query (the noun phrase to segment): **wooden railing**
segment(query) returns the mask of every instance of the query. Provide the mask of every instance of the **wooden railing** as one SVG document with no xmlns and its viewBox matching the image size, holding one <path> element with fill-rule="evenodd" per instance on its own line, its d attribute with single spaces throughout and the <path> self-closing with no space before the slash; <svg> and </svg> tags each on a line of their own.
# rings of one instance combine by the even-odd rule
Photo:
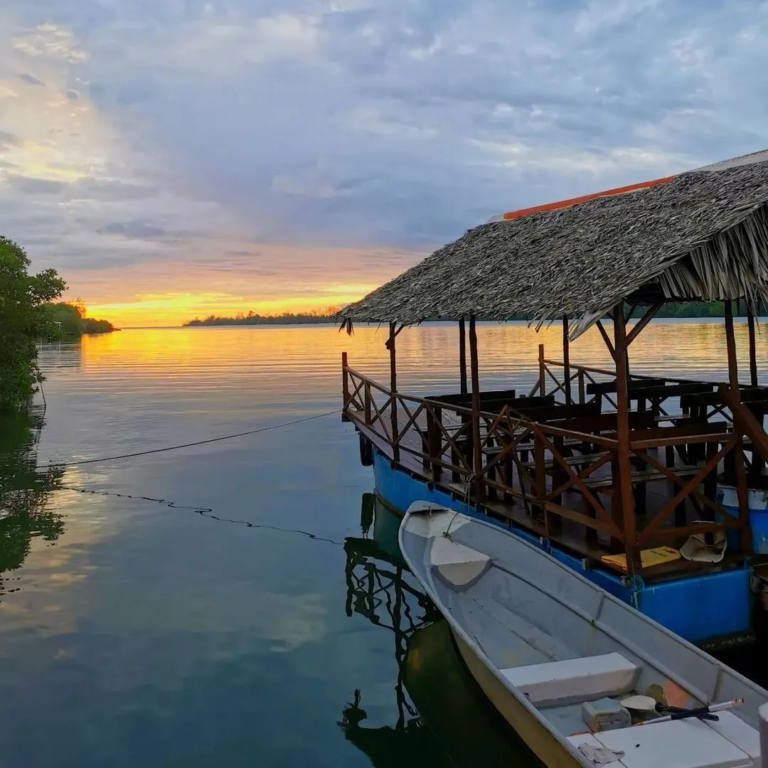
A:
<svg viewBox="0 0 768 768">
<path fill-rule="evenodd" d="M 702 423 L 679 427 L 631 428 L 629 447 L 630 482 L 634 495 L 633 509 L 623 508 L 620 490 L 624 461 L 620 461 L 614 414 L 565 420 L 561 426 L 551 421 L 535 421 L 514 409 L 514 400 L 492 413 L 437 400 L 395 393 L 349 366 L 343 359 L 344 415 L 387 457 L 409 471 L 488 512 L 505 514 L 540 535 L 573 543 L 572 531 L 564 538 L 564 521 L 578 524 L 584 544 L 574 546 L 587 554 L 626 552 L 630 571 L 641 572 L 639 549 L 664 543 L 672 544 L 693 533 L 740 530 L 742 551 L 746 554 L 751 548 L 743 452 L 743 430 L 739 425 Z M 717 472 L 725 461 L 735 467 L 740 505 L 738 518 L 716 502 Z M 645 496 L 647 482 L 666 481 L 673 490 L 660 508 L 649 514 Z M 597 381 L 591 375 L 611 372 L 571 365 L 572 380 Z M 683 510 L 686 501 L 694 506 L 696 522 L 688 523 Z"/>
</svg>

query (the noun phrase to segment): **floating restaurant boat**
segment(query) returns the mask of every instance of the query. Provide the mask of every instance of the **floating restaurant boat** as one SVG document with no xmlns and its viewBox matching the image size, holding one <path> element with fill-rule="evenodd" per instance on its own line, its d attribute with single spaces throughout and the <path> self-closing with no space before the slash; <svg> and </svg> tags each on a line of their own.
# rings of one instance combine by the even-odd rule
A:
<svg viewBox="0 0 768 768">
<path fill-rule="evenodd" d="M 449 624 L 463 660 L 489 699 L 546 767 L 610 765 L 616 768 L 760 768 L 759 708 L 768 700 L 768 692 L 580 576 L 541 549 L 482 520 L 417 501 L 400 526 L 400 548 L 406 563 Z"/>
<path fill-rule="evenodd" d="M 689 641 L 713 648 L 753 639 L 752 568 L 768 555 L 765 463 L 768 458 L 768 437 L 763 427 L 768 389 L 759 385 L 755 348 L 755 315 L 768 298 L 768 151 L 671 177 L 504 215 L 474 229 L 339 314 L 344 328 L 365 322 L 388 323 L 389 383 L 380 383 L 356 370 L 343 355 L 343 417 L 359 431 L 362 462 L 372 464 L 378 494 L 400 512 L 421 499 L 500 525 Z M 724 301 L 728 383 L 646 375 L 631 370 L 628 351 L 665 301 Z M 476 318 L 502 321 L 523 315 L 535 326 L 562 322 L 562 360 L 554 360 L 540 344 L 533 391 L 480 390 Z M 397 336 L 407 327 L 435 318 L 459 323 L 459 391 L 418 398 L 397 389 Z M 570 359 L 570 342 L 595 325 L 615 365 L 607 370 L 579 365 Z M 744 383 L 740 383 L 733 322 L 734 302 L 743 301 L 748 313 L 749 351 Z"/>
</svg>

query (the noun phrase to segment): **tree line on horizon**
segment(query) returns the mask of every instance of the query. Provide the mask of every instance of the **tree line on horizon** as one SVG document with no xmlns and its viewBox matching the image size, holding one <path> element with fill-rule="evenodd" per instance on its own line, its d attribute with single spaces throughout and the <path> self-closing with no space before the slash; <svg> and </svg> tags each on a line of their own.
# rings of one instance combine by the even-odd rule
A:
<svg viewBox="0 0 768 768">
<path fill-rule="evenodd" d="M 183 327 L 234 325 L 290 324 L 311 324 L 332 322 L 340 308 L 331 307 L 324 310 L 313 310 L 302 313 L 293 313 L 289 312 L 273 315 L 263 315 L 250 311 L 246 313 L 239 313 L 233 317 L 210 315 L 203 319 L 197 318 L 183 323 Z"/>
<path fill-rule="evenodd" d="M 239 313 L 233 317 L 210 315 L 203 319 L 197 318 L 183 323 L 183 327 L 236 326 L 285 324 L 314 324 L 335 322 L 339 308 L 330 308 L 326 310 L 311 311 L 304 313 L 284 313 L 276 315 L 263 315 L 252 312 Z M 663 305 L 656 314 L 655 318 L 717 318 L 724 317 L 724 302 L 720 301 L 710 302 L 670 302 Z M 529 317 L 523 314 L 516 314 L 508 319 L 512 321 L 530 321 Z M 639 307 L 633 313 L 632 318 L 640 318 L 646 307 Z M 741 301 L 736 314 L 746 315 L 746 310 Z M 768 315 L 768 306 L 761 304 L 760 316 Z M 443 318 L 431 318 L 426 322 L 440 322 Z"/>
<path fill-rule="evenodd" d="M 87 334 L 97 334 L 113 332 L 115 328 L 110 321 L 86 317 L 86 308 L 77 301 L 73 303 L 67 302 L 48 303 L 46 307 L 52 322 L 57 325 L 55 338 L 66 340 L 75 339 Z"/>
</svg>

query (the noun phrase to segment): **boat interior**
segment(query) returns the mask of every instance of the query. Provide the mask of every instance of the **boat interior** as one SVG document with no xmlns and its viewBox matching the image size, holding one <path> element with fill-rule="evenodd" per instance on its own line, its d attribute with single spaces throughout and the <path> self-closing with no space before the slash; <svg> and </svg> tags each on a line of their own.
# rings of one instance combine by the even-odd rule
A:
<svg viewBox="0 0 768 768">
<path fill-rule="evenodd" d="M 405 557 L 453 628 L 476 651 L 506 688 L 524 697 L 551 731 L 580 750 L 581 744 L 624 754 L 610 766 L 696 766 L 701 767 L 758 766 L 760 750 L 756 711 L 768 694 L 724 665 L 625 605 L 534 547 L 483 522 L 446 510 L 409 515 L 403 524 L 400 541 Z M 743 706 L 717 714 L 717 720 L 683 719 L 639 725 L 649 718 L 621 705 L 630 695 L 654 698 L 663 705 L 687 709 L 743 698 Z"/>
</svg>

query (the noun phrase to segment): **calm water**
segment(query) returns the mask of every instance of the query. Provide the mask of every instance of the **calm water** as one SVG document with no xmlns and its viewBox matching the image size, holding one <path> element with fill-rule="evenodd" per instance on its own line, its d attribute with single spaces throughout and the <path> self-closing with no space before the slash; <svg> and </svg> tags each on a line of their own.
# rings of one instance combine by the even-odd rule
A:
<svg viewBox="0 0 768 768">
<path fill-rule="evenodd" d="M 357 439 L 337 415 L 249 437 L 140 458 L 47 469 L 50 464 L 149 450 L 320 414 L 340 406 L 340 351 L 348 349 L 352 366 L 386 380 L 385 330 L 360 328 L 351 339 L 328 327 L 291 328 L 132 330 L 41 350 L 47 408 L 43 421 L 7 420 L 0 425 L 0 616 L 0 766 L 339 766 L 478 765 L 527 765 L 530 760 L 467 679 L 445 631 L 396 557 L 396 517 L 373 506 L 371 472 L 359 466 Z M 632 349 L 632 367 L 638 371 L 724 378 L 725 345 L 721 324 L 668 322 L 651 325 Z M 457 388 L 455 327 L 427 326 L 403 332 L 398 338 L 401 389 L 422 392 Z M 533 383 L 537 343 L 543 340 L 557 358 L 558 328 L 537 335 L 526 327 L 487 325 L 479 329 L 484 384 L 526 387 Z M 597 334 L 589 333 L 571 348 L 574 361 L 607 366 L 608 360 Z M 759 338 L 760 370 L 766 370 L 768 345 Z"/>
</svg>

